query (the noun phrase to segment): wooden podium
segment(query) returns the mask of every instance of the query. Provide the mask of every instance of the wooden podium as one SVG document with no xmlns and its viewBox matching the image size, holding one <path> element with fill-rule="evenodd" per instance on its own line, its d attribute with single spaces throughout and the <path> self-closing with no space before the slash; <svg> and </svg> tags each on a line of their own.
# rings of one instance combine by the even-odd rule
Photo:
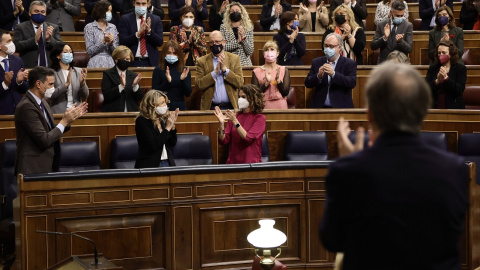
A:
<svg viewBox="0 0 480 270">
<path fill-rule="evenodd" d="M 93 255 L 80 255 L 76 256 L 72 256 L 58 263 L 47 269 L 48 270 L 82 270 L 86 269 L 91 270 L 97 269 L 108 270 L 122 270 L 124 267 L 119 267 L 114 264 L 104 257 L 99 255 L 98 259 L 99 265 L 95 266 L 91 264 L 95 261 Z"/>
</svg>

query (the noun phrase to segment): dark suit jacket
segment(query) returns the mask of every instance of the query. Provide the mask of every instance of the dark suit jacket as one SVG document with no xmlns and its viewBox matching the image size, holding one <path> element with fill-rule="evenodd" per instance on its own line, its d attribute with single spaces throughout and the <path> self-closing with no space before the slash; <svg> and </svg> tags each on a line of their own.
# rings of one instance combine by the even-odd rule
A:
<svg viewBox="0 0 480 270">
<path fill-rule="evenodd" d="M 151 66 L 159 66 L 159 54 L 158 47 L 163 46 L 163 28 L 161 20 L 158 16 L 147 13 L 147 19 L 150 18 L 151 20 L 151 31 L 150 35 L 146 35 L 146 44 L 149 61 Z M 135 57 L 139 44 L 139 40 L 136 35 L 136 33 L 138 30 L 137 25 L 136 16 L 134 12 L 122 15 L 120 22 L 120 27 L 118 28 L 119 34 L 119 41 L 120 45 L 124 45 L 130 48 Z"/>
<path fill-rule="evenodd" d="M 293 44 L 290 42 L 286 32 L 282 33 L 283 34 L 278 33 L 274 35 L 273 39 L 277 44 L 279 48 L 279 55 L 276 62 L 280 65 L 289 66 L 302 65 L 304 64 L 301 58 L 305 55 L 306 51 L 306 41 L 304 33 L 299 32 L 296 39 L 295 39 Z M 290 53 L 292 49 L 292 46 L 295 50 L 296 54 L 290 55 L 290 59 L 288 59 L 288 53 Z"/>
<path fill-rule="evenodd" d="M 119 17 L 118 12 L 122 13 L 123 11 L 123 4 L 122 0 L 109 0 L 109 1 L 112 5 L 112 18 L 110 22 L 114 24 L 117 28 L 118 30 L 119 24 Z M 85 20 L 85 25 L 89 23 L 94 21 L 90 16 L 96 3 L 101 0 L 84 0 L 84 7 L 87 12 L 87 14 Z"/>
<path fill-rule="evenodd" d="M 335 67 L 335 73 L 331 83 L 329 95 L 331 104 L 333 108 L 353 108 L 352 91 L 356 84 L 356 70 L 357 66 L 356 62 L 341 55 Z M 305 81 L 305 86 L 308 88 L 315 88 L 312 108 L 322 108 L 325 102 L 328 90 L 328 76 L 325 72 L 321 82 L 317 77 L 319 68 L 327 62 L 327 58 L 324 56 L 313 60 L 311 68 Z"/>
<path fill-rule="evenodd" d="M 165 16 L 163 9 L 161 6 L 161 1 L 159 0 L 151 0 L 151 4 L 153 8 L 153 12 L 152 13 L 150 9 L 148 9 L 148 12 L 154 15 L 158 16 L 163 20 Z M 125 14 L 134 12 L 135 10 L 132 0 L 123 0 L 123 10 L 121 13 L 121 15 L 125 15 Z"/>
<path fill-rule="evenodd" d="M 464 34 L 463 29 L 458 27 L 455 27 L 449 30 L 449 32 L 450 40 L 454 43 L 457 48 L 460 62 L 463 63 L 461 56 L 463 55 L 464 47 Z M 435 51 L 435 48 L 438 44 L 443 36 L 441 31 L 435 29 L 431 29 L 429 33 L 429 57 L 431 61 L 431 63 L 433 63 Z"/>
<path fill-rule="evenodd" d="M 13 28 L 14 21 L 17 19 L 16 18 L 13 14 L 14 9 L 12 4 L 10 0 L 6 0 L 4 1 L 0 1 L 0 28 L 9 31 L 15 30 Z M 31 0 L 25 0 L 23 1 L 22 1 L 24 9 L 24 12 L 20 14 L 20 22 L 22 22 L 30 20 L 29 13 L 29 7 Z"/>
<path fill-rule="evenodd" d="M 365 27 L 362 20 L 367 18 L 368 14 L 367 12 L 366 1 L 364 0 L 357 0 L 356 3 L 355 7 L 352 7 L 352 10 L 355 16 L 355 20 L 360 27 L 365 28 Z M 344 0 L 334 0 L 330 1 L 330 15 L 332 15 L 335 9 L 340 5 L 344 3 Z"/>
<path fill-rule="evenodd" d="M 467 76 L 467 71 L 465 65 L 459 63 L 452 65 L 448 73 L 449 79 L 441 85 L 436 85 L 435 82 L 436 79 L 441 66 L 440 64 L 434 64 L 430 65 L 427 74 L 426 79 L 429 84 L 431 89 L 434 102 L 434 108 L 436 108 L 436 102 L 441 86 L 446 92 L 446 101 L 447 109 L 465 109 L 465 106 L 463 98 L 463 94 L 465 87 Z"/>
<path fill-rule="evenodd" d="M 474 23 L 477 21 L 478 17 L 478 12 L 476 8 L 471 9 L 466 7 L 466 1 L 462 1 L 462 7 L 460 13 L 460 21 L 463 25 L 463 29 L 466 30 L 473 30 Z"/>
<path fill-rule="evenodd" d="M 20 53 L 20 57 L 21 57 L 26 68 L 32 68 L 38 65 L 38 46 L 35 40 L 35 30 L 31 21 L 26 21 L 22 23 L 17 25 L 16 25 L 13 39 L 16 47 L 16 52 Z M 61 38 L 58 26 L 44 21 L 43 26 L 43 39 L 45 43 L 46 54 L 47 68 L 50 64 L 49 58 L 51 49 L 57 44 L 61 42 Z M 52 35 L 50 41 L 46 41 L 45 37 L 48 26 L 53 26 L 54 30 Z"/>
<path fill-rule="evenodd" d="M 273 4 L 264 4 L 262 8 L 261 17 L 260 22 L 264 31 L 270 31 L 270 29 L 271 25 L 275 22 L 276 18 L 275 17 L 271 15 L 273 6 Z M 291 5 L 287 3 L 281 4 L 281 5 L 283 9 L 283 13 L 282 14 L 287 11 L 292 11 Z"/>
<path fill-rule="evenodd" d="M 165 146 L 170 166 L 175 166 L 172 153 L 171 148 L 176 145 L 177 139 L 176 130 L 166 131 L 164 122 L 161 122 L 162 132 L 160 132 L 158 128 L 156 128 L 151 120 L 147 119 L 142 116 L 137 116 L 135 123 L 135 128 L 138 145 L 139 146 L 137 159 L 135 164 L 135 168 L 150 168 L 159 166 L 164 144 Z"/>
<path fill-rule="evenodd" d="M 430 26 L 431 20 L 434 15 L 436 11 L 434 8 L 431 0 L 420 0 L 418 1 L 419 5 L 419 9 L 420 17 L 422 20 L 420 28 L 420 30 L 430 30 L 433 28 L 431 27 Z M 446 5 L 449 6 L 452 11 L 453 11 L 453 1 L 451 0 L 446 0 Z"/>
<path fill-rule="evenodd" d="M 10 115 L 14 114 L 16 106 L 22 98 L 21 94 L 24 94 L 28 89 L 28 84 L 27 80 L 23 81 L 19 86 L 16 81 L 18 71 L 24 67 L 22 60 L 18 57 L 14 55 L 8 55 L 9 63 L 9 68 L 14 74 L 11 82 L 7 90 L 4 90 L 2 84 L 5 79 L 5 71 L 0 65 L 0 115 Z"/>
<path fill-rule="evenodd" d="M 169 0 L 168 3 L 168 13 L 171 20 L 171 22 L 170 27 L 174 26 L 181 25 L 180 17 L 179 16 L 180 8 L 181 8 L 186 5 L 185 4 L 185 0 Z M 191 6 L 195 9 L 195 16 L 194 25 L 203 27 L 204 26 L 203 21 L 204 20 L 208 19 L 208 16 L 207 1 L 204 1 L 202 5 L 202 10 L 200 11 L 197 10 L 197 0 L 192 0 Z"/>
<path fill-rule="evenodd" d="M 383 21 L 377 25 L 376 31 L 373 39 L 371 43 L 371 49 L 373 50 L 380 49 L 380 54 L 378 60 L 378 64 L 379 64 L 387 59 L 388 54 L 395 50 L 401 51 L 407 55 L 412 51 L 413 47 L 413 25 L 409 22 L 405 20 L 397 26 L 396 34 L 405 34 L 401 42 L 397 42 L 393 35 L 390 35 L 386 42 L 383 38 L 384 34 L 384 28 L 387 23 L 391 26 L 391 20 L 392 19 L 388 18 Z"/>
<path fill-rule="evenodd" d="M 330 166 L 326 179 L 327 198 L 320 228 L 320 237 L 323 244 L 330 252 L 344 252 L 343 270 L 358 269 L 410 269 L 461 270 L 461 263 L 459 246 L 468 202 L 467 192 L 468 184 L 468 169 L 461 157 L 425 144 L 419 136 L 398 132 L 389 132 L 378 137 L 372 147 L 340 159 Z M 372 261 L 372 250 L 376 254 Z"/>
<path fill-rule="evenodd" d="M 50 0 L 46 1 L 47 5 L 47 13 L 48 13 L 46 21 L 54 24 L 61 25 L 63 32 L 69 31 L 73 32 L 75 31 L 74 22 L 73 16 L 79 16 L 81 13 L 81 0 L 65 0 L 64 5 L 62 6 L 58 4 L 58 2 L 52 5 Z"/>
<path fill-rule="evenodd" d="M 58 171 L 58 162 L 60 158 L 60 145 L 59 140 L 63 135 L 60 129 L 56 127 L 52 113 L 46 100 L 42 100 L 43 104 L 51 123 L 55 126 L 50 130 L 42 110 L 31 93 L 27 92 L 18 105 L 15 111 L 15 123 L 17 143 L 16 160 L 15 169 L 17 173 L 29 174 L 34 173 L 46 173 L 54 171 Z"/>
<path fill-rule="evenodd" d="M 124 112 L 126 102 L 128 112 L 139 111 L 138 102 L 142 99 L 143 95 L 141 88 L 134 92 L 133 89 L 133 82 L 137 74 L 127 69 L 126 74 L 126 85 L 124 89 L 120 94 L 119 90 L 119 86 L 121 82 L 120 76 L 116 67 L 103 71 L 103 76 L 101 84 L 102 92 L 104 97 L 104 101 L 102 107 L 102 112 Z"/>
</svg>

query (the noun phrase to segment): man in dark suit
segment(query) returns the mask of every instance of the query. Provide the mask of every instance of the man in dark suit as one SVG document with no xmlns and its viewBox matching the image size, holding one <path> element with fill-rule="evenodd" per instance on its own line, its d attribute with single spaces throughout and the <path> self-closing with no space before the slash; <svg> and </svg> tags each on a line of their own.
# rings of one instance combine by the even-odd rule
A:
<svg viewBox="0 0 480 270">
<path fill-rule="evenodd" d="M 29 19 L 28 11 L 30 3 L 30 0 L 24 0 L 26 1 L 18 0 L 7 0 L 5 1 L 0 1 L 0 29 L 11 31 L 15 29 L 15 25 L 25 21 L 28 21 Z"/>
<path fill-rule="evenodd" d="M 0 103 L 0 115 L 10 115 L 14 114 L 15 108 L 21 99 L 21 94 L 24 94 L 28 89 L 28 84 L 27 80 L 28 72 L 24 71 L 22 59 L 12 54 L 15 52 L 15 46 L 9 33 L 9 32 L 0 29 Z"/>
<path fill-rule="evenodd" d="M 326 177 L 326 187 L 327 195 L 324 212 L 320 227 L 320 237 L 323 244 L 330 252 L 344 252 L 343 270 L 356 269 L 461 269 L 460 244 L 468 201 L 467 191 L 469 178 L 468 169 L 461 157 L 426 144 L 422 140 L 419 135 L 423 119 L 427 114 L 432 102 L 430 91 L 423 77 L 411 65 L 395 63 L 389 61 L 375 68 L 371 73 L 366 89 L 368 108 L 367 114 L 372 131 L 369 136 L 374 145 L 362 151 L 364 136 L 364 128 L 357 129 L 357 142 L 353 145 L 348 138 L 350 130 L 348 123 L 341 118 L 338 127 L 337 138 L 340 155 L 345 155 L 332 164 Z"/>
<path fill-rule="evenodd" d="M 196 12 L 195 16 L 194 25 L 204 27 L 203 20 L 208 19 L 207 0 L 168 0 L 168 12 L 170 19 L 171 17 L 171 22 L 170 26 L 177 26 L 182 24 L 180 20 L 180 9 L 184 6 L 190 6 L 194 8 Z"/>
<path fill-rule="evenodd" d="M 57 43 L 61 42 L 61 37 L 59 31 L 58 26 L 50 23 L 45 22 L 47 10 L 45 2 L 39 1 L 33 1 L 30 6 L 29 13 L 32 21 L 27 21 L 15 26 L 14 41 L 17 52 L 19 52 L 24 64 L 26 68 L 32 68 L 37 66 L 49 67 L 48 58 L 50 51 Z"/>
<path fill-rule="evenodd" d="M 160 17 L 147 12 L 147 8 L 151 0 L 134 0 L 135 12 L 126 14 L 121 17 L 119 31 L 119 43 L 130 48 L 134 55 L 134 60 L 131 65 L 134 67 L 159 66 L 159 54 L 158 47 L 162 46 L 163 42 L 163 27 Z"/>
<path fill-rule="evenodd" d="M 440 7 L 445 5 L 449 6 L 452 11 L 453 9 L 453 1 L 451 0 L 437 0 L 435 1 L 435 5 L 433 5 L 432 0 L 419 0 L 419 12 L 420 17 L 422 20 L 420 28 L 420 30 L 431 30 L 435 24 L 435 16 L 436 10 Z"/>
<path fill-rule="evenodd" d="M 366 1 L 364 0 L 334 0 L 330 1 L 330 14 L 333 14 L 334 10 L 340 5 L 344 4 L 352 9 L 353 12 L 355 16 L 355 20 L 358 25 L 363 28 L 365 28 L 365 25 L 364 25 L 362 20 L 367 18 L 368 14 L 367 10 Z"/>
<path fill-rule="evenodd" d="M 147 12 L 160 17 L 162 21 L 163 20 L 165 16 L 163 9 L 161 6 L 161 0 L 152 0 L 148 2 Z M 124 15 L 128 13 L 131 13 L 135 11 L 135 8 L 132 0 L 123 0 L 123 12 L 120 14 Z"/>
<path fill-rule="evenodd" d="M 74 22 L 73 16 L 79 16 L 81 13 L 81 0 L 47 0 L 47 16 L 46 21 L 59 26 L 60 31 L 66 31 L 73 32 L 75 31 Z"/>
<path fill-rule="evenodd" d="M 31 69 L 28 75 L 29 84 L 30 88 L 20 102 L 15 111 L 15 122 L 17 145 L 15 169 L 16 173 L 28 174 L 35 173 L 46 173 L 58 170 L 60 154 L 59 150 L 60 148 L 59 140 L 72 122 L 86 113 L 88 108 L 86 103 L 79 104 L 67 109 L 60 123 L 56 126 L 50 107 L 44 98 L 46 90 L 54 87 L 54 74 L 53 70 L 41 66 Z"/>
<path fill-rule="evenodd" d="M 413 27 L 411 23 L 403 19 L 405 11 L 405 6 L 404 1 L 397 0 L 391 4 L 390 18 L 386 19 L 377 25 L 376 31 L 373 39 L 371 43 L 371 49 L 374 50 L 380 49 L 380 54 L 378 59 L 378 63 L 381 63 L 387 59 L 388 54 L 395 50 L 400 51 L 407 55 L 412 51 L 413 45 Z"/>
<path fill-rule="evenodd" d="M 356 62 L 351 59 L 344 57 L 340 55 L 341 46 L 343 38 L 339 34 L 331 33 L 325 38 L 324 47 L 325 56 L 314 59 L 310 70 L 305 80 L 305 86 L 308 88 L 315 88 L 312 108 L 353 108 L 352 91 L 356 84 L 356 70 L 357 66 Z"/>
</svg>

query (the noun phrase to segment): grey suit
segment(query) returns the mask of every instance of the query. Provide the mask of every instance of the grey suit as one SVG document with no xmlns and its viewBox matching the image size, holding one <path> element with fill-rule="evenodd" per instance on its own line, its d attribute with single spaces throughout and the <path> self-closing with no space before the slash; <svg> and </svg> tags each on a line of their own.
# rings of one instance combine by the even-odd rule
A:
<svg viewBox="0 0 480 270">
<path fill-rule="evenodd" d="M 57 24 L 63 31 L 68 31 L 73 32 L 75 31 L 74 24 L 73 16 L 79 16 L 81 13 L 81 0 L 65 0 L 63 6 L 57 2 L 52 5 L 51 0 L 43 0 L 41 1 L 46 2 L 47 6 L 47 16 L 46 21 L 53 24 Z"/>
<path fill-rule="evenodd" d="M 35 40 L 35 30 L 31 21 L 27 21 L 16 25 L 14 35 L 14 43 L 16 47 L 16 52 L 20 53 L 20 57 L 21 57 L 24 64 L 25 68 L 32 68 L 38 65 L 38 46 Z M 50 56 L 50 51 L 57 43 L 61 42 L 61 38 L 58 27 L 57 25 L 46 22 L 43 22 L 43 28 L 44 30 L 42 34 L 45 43 L 47 67 L 49 66 L 48 59 L 49 54 Z M 54 27 L 53 33 L 50 39 L 50 41 L 46 41 L 45 37 L 47 28 L 50 25 Z"/>
<path fill-rule="evenodd" d="M 55 71 L 55 91 L 50 99 L 50 106 L 53 113 L 57 113 L 62 114 L 66 111 L 67 107 L 68 100 L 67 95 L 67 89 L 65 86 L 65 78 L 63 73 L 61 69 L 57 70 L 59 71 Z M 71 83 L 70 85 L 72 90 L 73 102 L 74 103 L 80 104 L 82 100 L 80 99 L 82 98 L 86 99 L 89 94 L 89 90 L 87 84 L 82 87 L 80 86 L 81 70 L 82 69 L 74 67 L 72 71 L 71 78 Z"/>
<path fill-rule="evenodd" d="M 378 60 L 378 64 L 386 60 L 389 53 L 395 50 L 401 51 L 407 55 L 412 51 L 413 45 L 413 27 L 411 23 L 405 20 L 403 20 L 401 24 L 397 25 L 396 34 L 404 34 L 403 39 L 398 43 L 392 34 L 385 42 L 384 37 L 384 28 L 387 23 L 392 27 L 392 23 L 390 18 L 388 18 L 383 21 L 377 25 L 377 28 L 373 39 L 371 43 L 371 49 L 373 50 L 380 49 L 380 54 Z"/>
</svg>

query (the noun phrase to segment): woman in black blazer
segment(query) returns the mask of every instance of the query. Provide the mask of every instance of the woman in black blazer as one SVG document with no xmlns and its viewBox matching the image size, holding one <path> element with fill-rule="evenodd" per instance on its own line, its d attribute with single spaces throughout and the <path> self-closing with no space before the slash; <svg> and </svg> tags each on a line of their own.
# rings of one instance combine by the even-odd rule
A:
<svg viewBox="0 0 480 270">
<path fill-rule="evenodd" d="M 116 65 L 112 68 L 108 69 L 103 72 L 103 76 L 101 84 L 102 92 L 104 97 L 104 101 L 102 105 L 102 112 L 130 112 L 139 110 L 138 103 L 142 98 L 143 95 L 139 85 L 141 78 L 141 73 L 137 74 L 127 69 L 134 58 L 130 49 L 125 46 L 119 46 L 113 51 L 112 56 Z"/>
<path fill-rule="evenodd" d="M 467 74 L 465 65 L 458 63 L 459 54 L 458 56 L 457 49 L 452 41 L 448 40 L 443 40 L 437 46 L 435 52 L 435 62 L 428 68 L 426 79 L 430 86 L 433 98 L 433 108 L 442 109 L 465 109 L 465 106 L 463 98 L 463 92 L 465 88 L 466 78 Z"/>
<path fill-rule="evenodd" d="M 273 39 L 277 44 L 280 50 L 280 53 L 277 59 L 277 64 L 284 66 L 304 65 L 301 58 L 305 55 L 306 51 L 306 42 L 304 33 L 299 33 L 299 29 L 298 27 L 299 23 L 297 14 L 290 11 L 286 11 L 281 17 L 280 23 L 281 25 L 280 31 L 274 35 Z"/>
<path fill-rule="evenodd" d="M 267 0 L 267 4 L 263 5 L 261 16 L 260 23 L 262 27 L 265 32 L 276 30 L 280 30 L 280 18 L 283 13 L 287 11 L 292 11 L 291 5 L 284 0 Z"/>
<path fill-rule="evenodd" d="M 151 90 L 145 94 L 140 105 L 140 115 L 136 118 L 135 127 L 136 135 L 139 148 L 135 166 L 135 168 L 149 168 L 175 166 L 171 148 L 176 145 L 177 139 L 175 124 L 178 114 L 178 109 L 173 112 L 168 111 L 167 104 L 169 101 L 166 94 L 157 90 Z"/>
</svg>

